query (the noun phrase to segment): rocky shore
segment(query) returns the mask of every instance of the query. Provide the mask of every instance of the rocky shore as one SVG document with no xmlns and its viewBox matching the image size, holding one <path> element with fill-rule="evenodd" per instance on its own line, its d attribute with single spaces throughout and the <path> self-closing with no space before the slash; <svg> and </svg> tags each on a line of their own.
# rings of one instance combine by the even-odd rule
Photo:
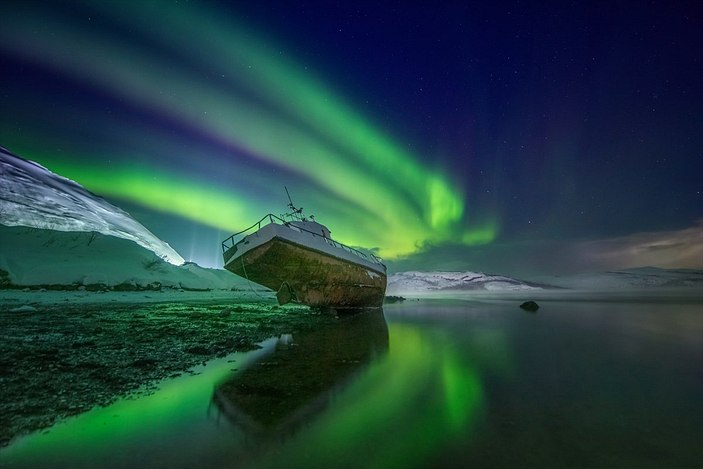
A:
<svg viewBox="0 0 703 469">
<path fill-rule="evenodd" d="M 84 412 L 95 406 L 104 406 L 131 394 L 151 392 L 162 379 L 189 372 L 192 367 L 237 351 L 245 351 L 257 348 L 256 344 L 270 337 L 304 330 L 335 319 L 332 315 L 319 314 L 305 307 L 279 307 L 268 299 L 235 301 L 227 300 L 103 303 L 41 303 L 19 306 L 14 302 L 0 301 L 0 448 L 19 435 L 50 426 L 61 419 Z"/>
</svg>

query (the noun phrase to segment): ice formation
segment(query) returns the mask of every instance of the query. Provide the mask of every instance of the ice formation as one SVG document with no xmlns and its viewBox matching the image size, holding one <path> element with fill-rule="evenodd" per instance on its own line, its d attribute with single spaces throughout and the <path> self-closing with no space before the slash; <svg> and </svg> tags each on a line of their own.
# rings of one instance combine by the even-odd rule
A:
<svg viewBox="0 0 703 469">
<path fill-rule="evenodd" d="M 67 232 L 95 232 L 132 241 L 153 252 L 161 258 L 175 265 L 182 265 L 185 261 L 176 251 L 124 211 L 92 193 L 77 183 L 54 173 L 38 164 L 19 157 L 0 146 L 0 224 L 8 226 L 21 226 Z"/>
</svg>

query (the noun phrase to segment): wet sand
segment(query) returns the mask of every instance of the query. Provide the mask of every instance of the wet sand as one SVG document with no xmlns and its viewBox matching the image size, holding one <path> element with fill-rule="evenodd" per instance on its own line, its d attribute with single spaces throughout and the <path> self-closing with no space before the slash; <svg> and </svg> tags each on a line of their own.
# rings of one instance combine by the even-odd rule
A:
<svg viewBox="0 0 703 469">
<path fill-rule="evenodd" d="M 148 394 L 153 391 L 160 380 L 189 372 L 195 366 L 205 364 L 208 360 L 235 352 L 256 349 L 258 343 L 270 337 L 318 326 L 336 318 L 310 311 L 306 306 L 278 307 L 271 298 L 229 292 L 214 300 L 211 294 L 160 295 L 156 293 L 147 298 L 141 293 L 101 295 L 83 292 L 9 292 L 0 298 L 0 398 L 0 446 L 4 446 L 17 436 L 48 427 L 67 417 L 84 412 L 96 406 L 105 406 L 124 396 Z"/>
</svg>

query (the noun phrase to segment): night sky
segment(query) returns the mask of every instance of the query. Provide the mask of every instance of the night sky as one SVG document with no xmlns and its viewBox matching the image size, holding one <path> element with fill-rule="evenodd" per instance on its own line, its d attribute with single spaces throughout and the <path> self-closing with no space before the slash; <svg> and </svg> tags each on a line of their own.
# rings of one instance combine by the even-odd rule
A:
<svg viewBox="0 0 703 469">
<path fill-rule="evenodd" d="M 171 1 L 55 2 L 4 1 L 0 5 L 0 145 L 78 182 L 126 210 L 188 259 L 206 266 L 221 266 L 220 241 L 269 213 L 285 212 L 287 185 L 295 201 L 331 229 L 333 237 L 348 244 L 376 248 L 392 270 L 474 270 L 526 276 L 643 266 L 703 268 L 703 10 L 698 2 L 382 2 L 261 2 Z"/>
</svg>

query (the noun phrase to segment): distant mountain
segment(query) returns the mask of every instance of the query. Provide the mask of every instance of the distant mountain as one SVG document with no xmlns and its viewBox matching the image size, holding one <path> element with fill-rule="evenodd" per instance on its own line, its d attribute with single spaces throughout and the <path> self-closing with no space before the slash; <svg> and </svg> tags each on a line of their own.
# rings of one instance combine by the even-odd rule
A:
<svg viewBox="0 0 703 469">
<path fill-rule="evenodd" d="M 249 288 L 245 280 L 225 270 L 207 269 L 191 263 L 176 266 L 165 261 L 152 252 L 128 240 L 96 233 L 66 232 L 24 227 L 0 226 L 0 288 L 37 287 L 64 289 L 113 289 L 133 290 L 171 288 L 197 290 L 216 289 Z"/>
<path fill-rule="evenodd" d="M 388 279 L 387 295 L 395 295 L 425 293 L 449 291 L 469 291 L 473 290 L 496 291 L 540 290 L 541 286 L 505 276 L 493 275 L 475 272 L 426 272 L 410 271 L 393 274 Z"/>
<path fill-rule="evenodd" d="M 466 291 L 516 291 L 550 289 L 563 289 L 591 291 L 687 289 L 691 291 L 703 291 L 703 271 L 688 269 L 664 269 L 647 267 L 595 273 L 535 277 L 527 281 L 504 276 L 472 272 L 401 272 L 389 276 L 387 294 L 392 295 L 406 295 Z"/>
<path fill-rule="evenodd" d="M 19 157 L 0 147 L 0 224 L 7 226 L 21 226 L 65 232 L 94 232 L 132 241 L 154 253 L 159 257 L 175 265 L 184 264 L 184 260 L 175 250 L 122 210 L 90 192 L 77 183 L 60 176 L 37 164 Z"/>
</svg>

